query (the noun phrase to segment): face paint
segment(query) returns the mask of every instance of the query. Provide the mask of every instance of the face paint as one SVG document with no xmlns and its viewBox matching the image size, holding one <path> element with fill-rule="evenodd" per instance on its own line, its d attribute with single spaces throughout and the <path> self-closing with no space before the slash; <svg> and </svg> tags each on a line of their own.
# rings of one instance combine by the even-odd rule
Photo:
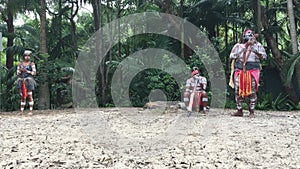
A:
<svg viewBox="0 0 300 169">
<path fill-rule="evenodd" d="M 251 39 L 253 36 L 253 31 L 249 29 L 249 30 L 244 31 L 243 36 L 245 37 L 243 39 L 244 43 L 248 42 L 250 38 Z"/>
<path fill-rule="evenodd" d="M 30 55 L 26 55 L 24 56 L 25 60 L 30 60 Z"/>
<path fill-rule="evenodd" d="M 253 36 L 253 32 L 251 30 L 247 30 L 245 34 L 245 36 L 252 37 Z"/>
</svg>

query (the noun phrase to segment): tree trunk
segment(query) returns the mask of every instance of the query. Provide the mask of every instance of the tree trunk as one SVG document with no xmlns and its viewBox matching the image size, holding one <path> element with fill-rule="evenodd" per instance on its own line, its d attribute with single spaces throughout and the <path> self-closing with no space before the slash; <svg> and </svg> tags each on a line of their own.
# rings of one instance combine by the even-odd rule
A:
<svg viewBox="0 0 300 169">
<path fill-rule="evenodd" d="M 293 6 L 293 0 L 288 0 L 287 3 L 287 7 L 288 13 L 290 24 L 290 33 L 292 45 L 292 52 L 294 55 L 298 53 L 298 49 L 297 34 L 295 20 Z M 300 62 L 299 60 L 296 64 L 295 69 L 295 74 L 297 85 L 297 89 L 300 90 Z M 296 101 L 299 101 L 299 97 L 298 100 Z"/>
<path fill-rule="evenodd" d="M 78 52 L 78 48 L 76 32 L 76 23 L 74 19 L 78 14 L 79 6 L 79 1 L 74 1 L 73 0 L 72 5 L 70 16 L 66 15 L 65 15 L 69 20 L 71 24 L 71 35 L 72 43 L 71 48 L 72 46 L 73 51 L 77 53 Z M 77 55 L 76 56 L 77 58 Z"/>
<path fill-rule="evenodd" d="M 215 25 L 211 23 L 212 24 L 210 24 L 206 26 L 208 30 L 208 37 L 211 41 L 215 36 L 216 38 L 216 34 Z"/>
<path fill-rule="evenodd" d="M 10 8 L 8 8 L 7 20 L 6 24 L 7 23 L 8 34 L 10 35 L 8 35 L 7 46 L 8 48 L 13 47 L 14 43 L 14 28 L 13 21 L 14 19 L 13 14 L 14 16 L 12 9 Z M 6 66 L 9 70 L 10 69 L 15 65 L 13 65 L 14 61 L 14 54 L 12 49 L 8 50 L 7 49 L 6 56 Z M 12 3 L 12 0 L 10 0 L 9 3 Z"/>
<path fill-rule="evenodd" d="M 40 50 L 41 54 L 45 55 L 47 54 L 46 35 L 46 0 L 40 0 L 41 4 L 40 15 L 40 24 L 41 22 L 40 31 Z M 40 83 L 39 86 L 39 98 L 38 107 L 40 110 L 49 109 L 50 107 L 50 94 L 48 81 L 46 80 L 44 83 Z M 40 72 L 40 76 L 44 78 L 42 79 L 47 79 L 46 69 L 41 69 Z M 45 59 L 47 59 L 46 57 Z"/>
<path fill-rule="evenodd" d="M 292 45 L 292 53 L 295 54 L 298 52 L 297 46 L 298 46 L 297 40 L 297 36 L 295 20 L 293 7 L 293 3 L 292 0 L 287 0 L 287 7 L 288 13 L 290 24 L 290 33 Z"/>
<path fill-rule="evenodd" d="M 257 31 L 255 31 L 259 34 L 260 34 L 262 29 L 261 22 L 261 17 L 262 19 L 261 12 L 261 4 L 260 0 L 255 0 L 255 7 L 256 11 L 255 13 L 256 17 L 256 21 Z"/>
<path fill-rule="evenodd" d="M 99 68 L 99 74 L 98 72 L 99 79 L 98 77 L 99 83 L 99 89 L 100 101 L 99 106 L 105 106 L 106 102 L 106 97 L 105 93 L 106 87 L 105 73 L 104 60 L 100 60 L 101 62 Z M 95 30 L 98 31 L 102 26 L 102 0 L 92 0 L 93 14 L 94 18 Z M 101 39 L 98 39 L 97 37 L 96 48 L 100 50 L 96 50 L 97 54 L 95 55 L 99 56 L 103 54 L 99 53 L 99 51 L 101 51 L 102 46 Z M 101 34 L 104 32 L 98 32 Z"/>
<path fill-rule="evenodd" d="M 57 28 L 57 34 L 59 39 L 58 40 L 59 50 L 58 49 L 59 53 L 58 57 L 59 59 L 62 55 L 62 51 L 63 47 L 62 48 L 63 44 L 62 46 L 63 42 L 63 37 L 62 32 L 63 32 L 62 30 L 63 26 L 61 25 L 63 25 L 62 21 L 63 19 L 63 15 L 61 11 L 63 11 L 62 8 L 63 8 L 62 5 L 62 0 L 59 0 L 58 5 L 59 11 L 58 15 Z"/>
<path fill-rule="evenodd" d="M 94 22 L 95 30 L 98 31 L 101 27 L 101 12 L 100 14 L 101 9 L 98 8 L 101 8 L 101 0 L 92 0 L 92 4 L 93 12 Z M 99 5 L 98 1 L 100 1 L 100 7 Z"/>
<path fill-rule="evenodd" d="M 71 32 L 72 44 L 73 42 L 72 47 L 73 51 L 77 52 L 78 50 L 78 46 L 76 32 L 76 21 L 75 23 L 74 18 L 72 18 L 71 20 L 70 18 L 71 28 Z M 77 55 L 76 56 L 77 58 Z"/>
<path fill-rule="evenodd" d="M 6 65 L 7 69 L 12 69 L 14 66 L 14 52 L 12 48 L 14 45 L 14 36 L 15 36 L 13 20 L 14 20 L 14 15 L 12 7 L 13 0 L 9 0 L 7 6 L 7 17 L 3 16 L 1 17 L 6 19 L 4 19 L 7 25 L 8 33 L 7 46 L 8 50 L 6 50 Z M 6 95 L 4 99 L 10 101 L 10 99 L 6 99 L 12 96 L 12 83 L 7 83 L 6 90 Z M 6 81 L 8 81 L 12 78 L 13 74 L 8 74 Z M 4 13 L 1 14 L 4 15 Z M 10 104 L 12 103 L 7 103 Z"/>
</svg>

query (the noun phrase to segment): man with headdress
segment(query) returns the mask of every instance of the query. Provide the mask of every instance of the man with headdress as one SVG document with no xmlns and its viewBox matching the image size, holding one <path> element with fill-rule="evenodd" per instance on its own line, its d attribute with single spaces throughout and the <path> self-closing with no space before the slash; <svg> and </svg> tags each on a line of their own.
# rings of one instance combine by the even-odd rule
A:
<svg viewBox="0 0 300 169">
<path fill-rule="evenodd" d="M 35 89 L 36 83 L 33 77 L 34 76 L 36 75 L 36 68 L 35 63 L 30 61 L 30 57 L 32 52 L 29 50 L 25 50 L 23 57 L 23 62 L 19 63 L 17 67 L 17 74 L 18 78 L 16 82 L 16 88 L 20 90 L 21 98 L 21 113 L 22 115 L 26 104 L 26 99 L 28 96 L 29 102 L 29 111 L 30 109 L 29 115 L 32 115 L 33 107 L 34 103 L 33 98 L 33 90 Z"/>
<path fill-rule="evenodd" d="M 255 39 L 258 38 L 258 34 L 254 34 L 252 30 L 249 29 L 244 31 L 240 42 L 235 45 L 232 50 L 230 54 L 230 58 L 233 59 L 232 66 L 234 63 L 234 73 L 232 73 L 233 77 L 231 77 L 229 85 L 235 89 L 235 98 L 237 106 L 237 112 L 232 115 L 235 116 L 243 116 L 242 104 L 245 99 L 248 99 L 249 112 L 250 112 L 249 116 L 252 117 L 254 116 L 254 112 L 257 100 L 257 96 L 261 67 L 260 60 L 268 58 L 267 57 L 265 50 L 261 43 L 260 43 Z"/>
<path fill-rule="evenodd" d="M 205 77 L 201 76 L 200 77 L 200 72 L 198 68 L 196 67 L 194 67 L 192 73 L 192 77 L 187 80 L 186 83 L 186 88 L 184 94 L 184 101 L 185 105 L 190 113 L 193 109 L 197 112 L 200 112 L 201 108 L 202 110 L 202 111 L 205 115 L 207 113 L 208 99 L 206 91 L 205 92 L 207 85 L 207 80 Z"/>
</svg>

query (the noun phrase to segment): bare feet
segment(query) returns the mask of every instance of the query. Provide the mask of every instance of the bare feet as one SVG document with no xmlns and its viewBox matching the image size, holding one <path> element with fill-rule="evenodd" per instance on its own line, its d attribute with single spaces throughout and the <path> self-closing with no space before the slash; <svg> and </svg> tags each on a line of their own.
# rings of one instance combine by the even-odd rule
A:
<svg viewBox="0 0 300 169">
<path fill-rule="evenodd" d="M 187 117 L 190 117 L 192 112 L 190 111 L 187 112 Z"/>
<path fill-rule="evenodd" d="M 34 114 L 31 112 L 29 112 L 28 115 L 31 116 Z"/>
<path fill-rule="evenodd" d="M 249 109 L 250 114 L 249 115 L 250 118 L 253 118 L 254 116 L 254 110 Z"/>
<path fill-rule="evenodd" d="M 22 111 L 17 114 L 17 115 L 22 116 L 23 115 L 23 111 Z"/>
<path fill-rule="evenodd" d="M 249 116 L 250 118 L 254 118 L 255 117 L 254 113 L 250 113 Z"/>
<path fill-rule="evenodd" d="M 237 112 L 231 115 L 237 117 L 242 117 L 243 115 L 243 113 L 241 109 L 239 110 L 237 110 Z"/>
</svg>

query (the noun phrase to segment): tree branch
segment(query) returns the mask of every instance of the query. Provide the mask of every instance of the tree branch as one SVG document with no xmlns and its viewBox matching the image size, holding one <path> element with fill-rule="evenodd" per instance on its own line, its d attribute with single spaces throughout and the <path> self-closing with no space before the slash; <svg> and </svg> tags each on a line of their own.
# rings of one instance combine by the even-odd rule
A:
<svg viewBox="0 0 300 169">
<path fill-rule="evenodd" d="M 7 23 L 8 22 L 8 18 L 6 17 L 4 9 L 1 7 L 0 8 L 1 17 L 3 20 L 4 21 Z"/>
<path fill-rule="evenodd" d="M 293 4 L 295 5 L 298 10 L 300 10 L 300 4 L 297 0 L 293 0 Z"/>
</svg>

